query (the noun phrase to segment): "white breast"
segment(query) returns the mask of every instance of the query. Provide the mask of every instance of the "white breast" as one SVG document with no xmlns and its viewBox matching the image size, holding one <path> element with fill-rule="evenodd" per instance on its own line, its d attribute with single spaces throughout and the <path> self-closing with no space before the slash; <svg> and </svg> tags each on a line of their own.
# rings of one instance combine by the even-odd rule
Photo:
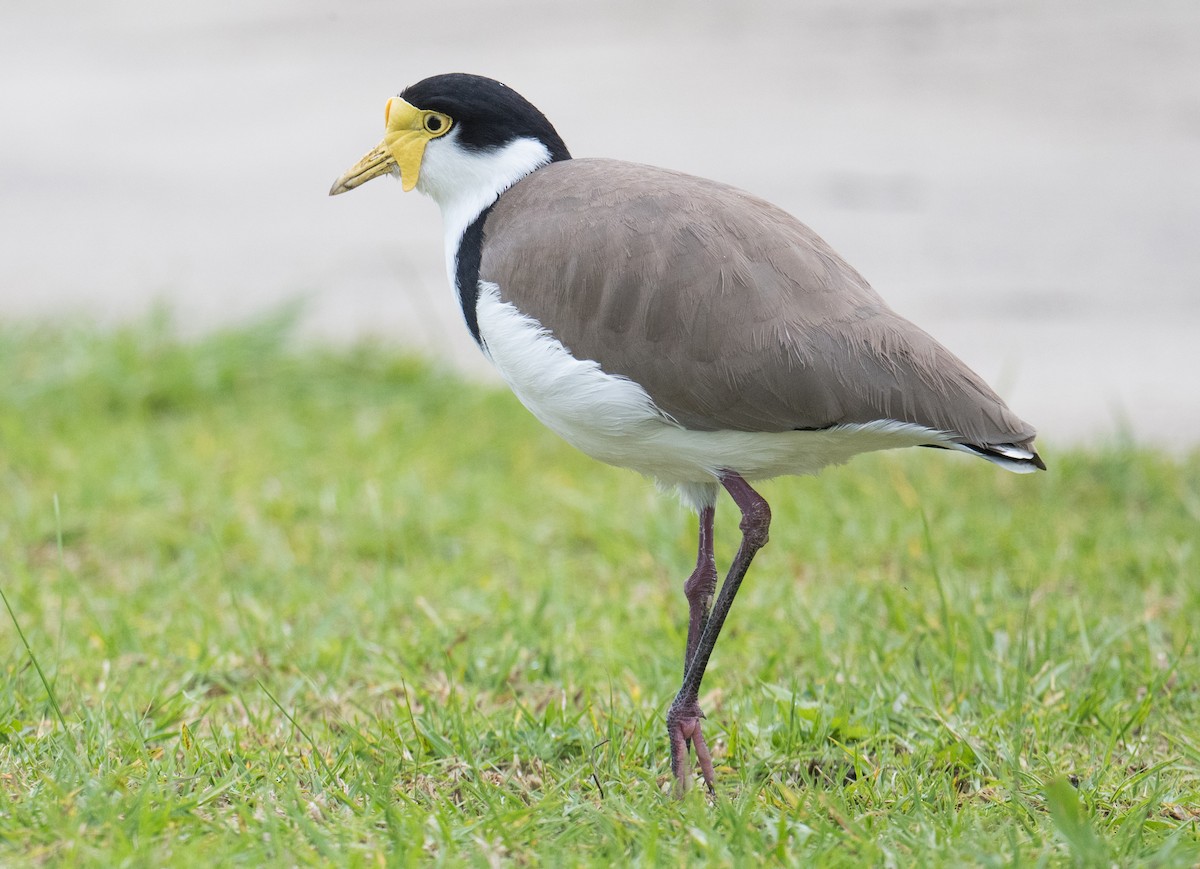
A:
<svg viewBox="0 0 1200 869">
<path fill-rule="evenodd" d="M 837 427 L 821 431 L 768 433 L 729 431 L 702 432 L 685 429 L 660 410 L 643 388 L 632 380 L 604 372 L 596 361 L 576 359 L 544 326 L 501 299 L 498 285 L 481 280 L 477 314 L 484 350 L 518 398 L 540 421 L 581 451 L 603 462 L 632 469 L 687 492 L 699 484 L 712 484 L 720 470 L 734 470 L 749 481 L 783 475 L 815 473 L 827 465 L 842 463 L 860 452 L 933 443 L 949 444 L 943 434 L 920 426 L 891 420 Z"/>
</svg>

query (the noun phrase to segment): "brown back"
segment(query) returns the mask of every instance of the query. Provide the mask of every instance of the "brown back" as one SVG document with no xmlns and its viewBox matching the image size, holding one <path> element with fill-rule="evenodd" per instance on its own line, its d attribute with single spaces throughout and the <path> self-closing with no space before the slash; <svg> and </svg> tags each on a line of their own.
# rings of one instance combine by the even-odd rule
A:
<svg viewBox="0 0 1200 869">
<path fill-rule="evenodd" d="M 688 428 L 702 430 L 780 431 L 894 419 L 953 433 L 956 439 L 971 444 L 1028 443 L 1035 435 L 975 373 L 923 331 L 890 310 L 864 279 L 811 230 L 782 210 L 735 188 L 675 172 L 613 160 L 579 159 L 550 164 L 528 176 L 502 195 L 487 218 L 480 279 L 498 283 L 502 297 L 541 323 L 577 357 L 595 360 L 609 373 L 626 376 L 642 385 L 660 408 Z"/>
</svg>

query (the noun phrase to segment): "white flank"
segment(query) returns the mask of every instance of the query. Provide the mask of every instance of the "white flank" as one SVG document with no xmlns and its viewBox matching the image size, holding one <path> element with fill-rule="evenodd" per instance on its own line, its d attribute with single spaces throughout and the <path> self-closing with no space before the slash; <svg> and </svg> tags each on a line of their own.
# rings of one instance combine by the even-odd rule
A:
<svg viewBox="0 0 1200 869">
<path fill-rule="evenodd" d="M 679 488 L 681 496 L 694 507 L 711 502 L 715 489 L 711 486 L 720 470 L 734 470 L 749 481 L 791 474 L 812 474 L 829 465 L 843 463 L 858 453 L 925 444 L 953 446 L 945 434 L 912 424 L 889 420 L 835 427 L 827 430 L 766 433 L 732 431 L 701 432 L 685 429 L 661 411 L 642 387 L 627 378 L 605 373 L 595 361 L 577 359 L 535 320 L 501 299 L 498 285 L 481 281 L 477 312 L 484 349 L 517 397 L 540 421 L 584 453 L 608 464 L 629 468 Z"/>
</svg>

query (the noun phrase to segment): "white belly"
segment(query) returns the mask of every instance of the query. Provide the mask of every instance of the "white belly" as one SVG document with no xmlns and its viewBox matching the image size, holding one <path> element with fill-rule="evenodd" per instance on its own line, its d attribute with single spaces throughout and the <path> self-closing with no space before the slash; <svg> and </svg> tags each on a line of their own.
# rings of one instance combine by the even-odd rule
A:
<svg viewBox="0 0 1200 869">
<path fill-rule="evenodd" d="M 721 470 L 733 470 L 750 481 L 783 475 L 815 473 L 827 465 L 842 463 L 860 452 L 948 441 L 941 433 L 912 424 L 888 420 L 821 430 L 771 433 L 730 431 L 701 432 L 685 429 L 660 410 L 642 387 L 628 378 L 605 373 L 595 361 L 577 359 L 540 324 L 501 299 L 497 285 L 481 281 L 476 313 L 485 351 L 520 401 L 545 425 L 586 454 L 606 463 L 631 469 L 687 491 L 697 484 L 712 484 Z"/>
</svg>

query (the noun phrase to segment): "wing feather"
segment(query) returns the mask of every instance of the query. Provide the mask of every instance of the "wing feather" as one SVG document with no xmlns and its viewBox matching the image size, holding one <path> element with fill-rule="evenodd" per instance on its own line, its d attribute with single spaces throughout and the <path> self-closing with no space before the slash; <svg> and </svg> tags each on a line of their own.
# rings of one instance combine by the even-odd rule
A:
<svg viewBox="0 0 1200 869">
<path fill-rule="evenodd" d="M 486 220 L 480 278 L 498 284 L 503 297 L 547 327 L 576 357 L 596 360 L 604 370 L 641 383 L 658 406 L 687 428 L 700 430 L 781 431 L 892 419 L 945 431 L 965 443 L 1028 446 L 1035 435 L 973 371 L 923 331 L 891 310 L 865 280 L 810 229 L 777 207 L 735 188 L 675 172 L 612 160 L 579 159 L 549 164 L 502 194 Z"/>
</svg>

